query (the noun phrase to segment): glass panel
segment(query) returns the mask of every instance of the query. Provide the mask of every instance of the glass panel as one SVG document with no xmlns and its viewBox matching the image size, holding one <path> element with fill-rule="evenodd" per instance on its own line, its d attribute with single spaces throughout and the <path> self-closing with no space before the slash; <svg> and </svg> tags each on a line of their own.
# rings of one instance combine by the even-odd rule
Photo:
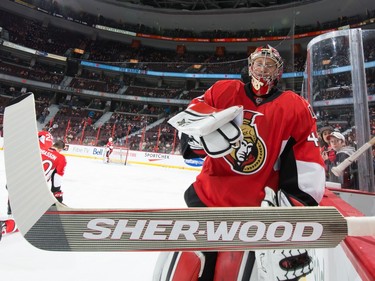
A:
<svg viewBox="0 0 375 281">
<path fill-rule="evenodd" d="M 369 191 L 374 191 L 373 180 L 373 168 L 371 151 L 365 152 L 363 156 L 347 168 L 342 176 L 337 177 L 331 172 L 331 168 L 337 165 L 350 155 L 370 138 L 370 125 L 373 132 L 375 132 L 375 122 L 373 115 L 370 123 L 370 116 L 375 114 L 375 93 L 374 68 L 375 58 L 374 41 L 375 31 L 364 31 L 357 29 L 331 32 L 317 37 L 310 41 L 307 50 L 307 63 L 305 73 L 303 95 L 312 105 L 317 116 L 318 131 L 321 139 L 321 145 L 322 155 L 325 160 L 327 172 L 327 181 L 331 182 L 340 183 L 343 188 L 359 189 Z M 337 142 L 337 137 L 333 136 L 327 137 L 323 132 L 327 130 L 339 133 L 338 137 L 344 136 L 345 142 Z"/>
</svg>

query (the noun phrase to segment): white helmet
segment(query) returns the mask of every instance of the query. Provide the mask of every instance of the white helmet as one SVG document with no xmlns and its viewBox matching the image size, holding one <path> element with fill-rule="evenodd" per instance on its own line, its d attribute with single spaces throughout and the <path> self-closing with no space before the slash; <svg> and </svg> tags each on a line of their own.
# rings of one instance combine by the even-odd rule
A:
<svg viewBox="0 0 375 281">
<path fill-rule="evenodd" d="M 273 87 L 276 86 L 282 75 L 283 71 L 283 61 L 278 51 L 274 48 L 269 45 L 259 47 L 249 56 L 248 61 L 249 75 L 251 80 L 252 90 L 256 95 L 260 96 L 268 94 Z M 267 65 L 267 61 L 271 61 L 275 62 L 270 65 Z M 258 60 L 261 57 L 263 61 Z M 258 63 L 253 63 L 256 61 Z"/>
<path fill-rule="evenodd" d="M 107 140 L 110 142 L 114 141 L 113 140 L 113 138 L 111 137 Z"/>
</svg>

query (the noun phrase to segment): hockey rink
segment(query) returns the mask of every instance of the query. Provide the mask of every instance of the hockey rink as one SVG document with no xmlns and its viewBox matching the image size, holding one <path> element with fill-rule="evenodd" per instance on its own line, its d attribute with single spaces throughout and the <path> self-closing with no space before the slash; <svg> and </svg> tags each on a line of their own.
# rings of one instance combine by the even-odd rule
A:
<svg viewBox="0 0 375 281">
<path fill-rule="evenodd" d="M 116 208 L 162 208 L 185 207 L 183 196 L 184 191 L 194 180 L 198 172 L 194 171 L 142 165 L 134 165 L 106 164 L 98 160 L 85 159 L 74 157 L 67 157 L 67 166 L 62 188 L 64 192 L 64 203 L 71 207 Z M 106 252 L 94 253 L 48 252 L 32 247 L 18 232 L 4 236 L 0 242 L 0 273 L 3 280 L 19 281 L 23 280 L 34 281 L 61 281 L 71 280 L 90 281 L 99 281 L 108 279 L 130 281 L 128 280 L 147 281 L 152 280 L 153 270 L 158 254 L 153 252 L 128 252 L 110 253 Z M 0 218 L 6 217 L 7 192 L 5 188 L 6 183 L 4 159 L 4 153 L 1 149 L 0 154 Z"/>
</svg>

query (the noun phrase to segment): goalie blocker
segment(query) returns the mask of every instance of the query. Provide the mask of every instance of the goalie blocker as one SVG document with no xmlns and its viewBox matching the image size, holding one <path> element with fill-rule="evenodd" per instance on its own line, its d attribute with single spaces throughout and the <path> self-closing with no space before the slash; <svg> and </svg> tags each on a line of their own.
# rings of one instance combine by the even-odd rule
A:
<svg viewBox="0 0 375 281">
<path fill-rule="evenodd" d="M 205 153 L 214 158 L 222 157 L 228 154 L 241 142 L 243 137 L 242 132 L 239 126 L 242 125 L 243 113 L 243 106 L 235 106 L 222 110 L 210 106 L 202 102 L 203 103 L 197 103 L 191 106 L 184 111 L 171 118 L 168 122 L 170 124 L 178 130 L 181 138 L 185 137 L 189 138 L 188 143 L 193 150 L 196 150 L 198 155 L 203 155 Z"/>
</svg>

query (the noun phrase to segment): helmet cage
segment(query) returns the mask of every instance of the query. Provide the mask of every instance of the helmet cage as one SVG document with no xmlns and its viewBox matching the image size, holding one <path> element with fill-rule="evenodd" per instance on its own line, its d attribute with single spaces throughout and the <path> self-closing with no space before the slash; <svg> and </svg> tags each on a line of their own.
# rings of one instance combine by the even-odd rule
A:
<svg viewBox="0 0 375 281">
<path fill-rule="evenodd" d="M 278 51 L 274 48 L 269 45 L 265 46 L 259 47 L 248 57 L 249 75 L 258 80 L 263 80 L 269 85 L 274 84 L 275 86 L 280 79 L 282 75 L 283 71 L 283 61 Z M 271 75 L 268 73 L 259 74 L 254 71 L 254 61 L 261 57 L 265 59 L 268 58 L 274 61 L 276 65 L 276 69 Z"/>
</svg>

